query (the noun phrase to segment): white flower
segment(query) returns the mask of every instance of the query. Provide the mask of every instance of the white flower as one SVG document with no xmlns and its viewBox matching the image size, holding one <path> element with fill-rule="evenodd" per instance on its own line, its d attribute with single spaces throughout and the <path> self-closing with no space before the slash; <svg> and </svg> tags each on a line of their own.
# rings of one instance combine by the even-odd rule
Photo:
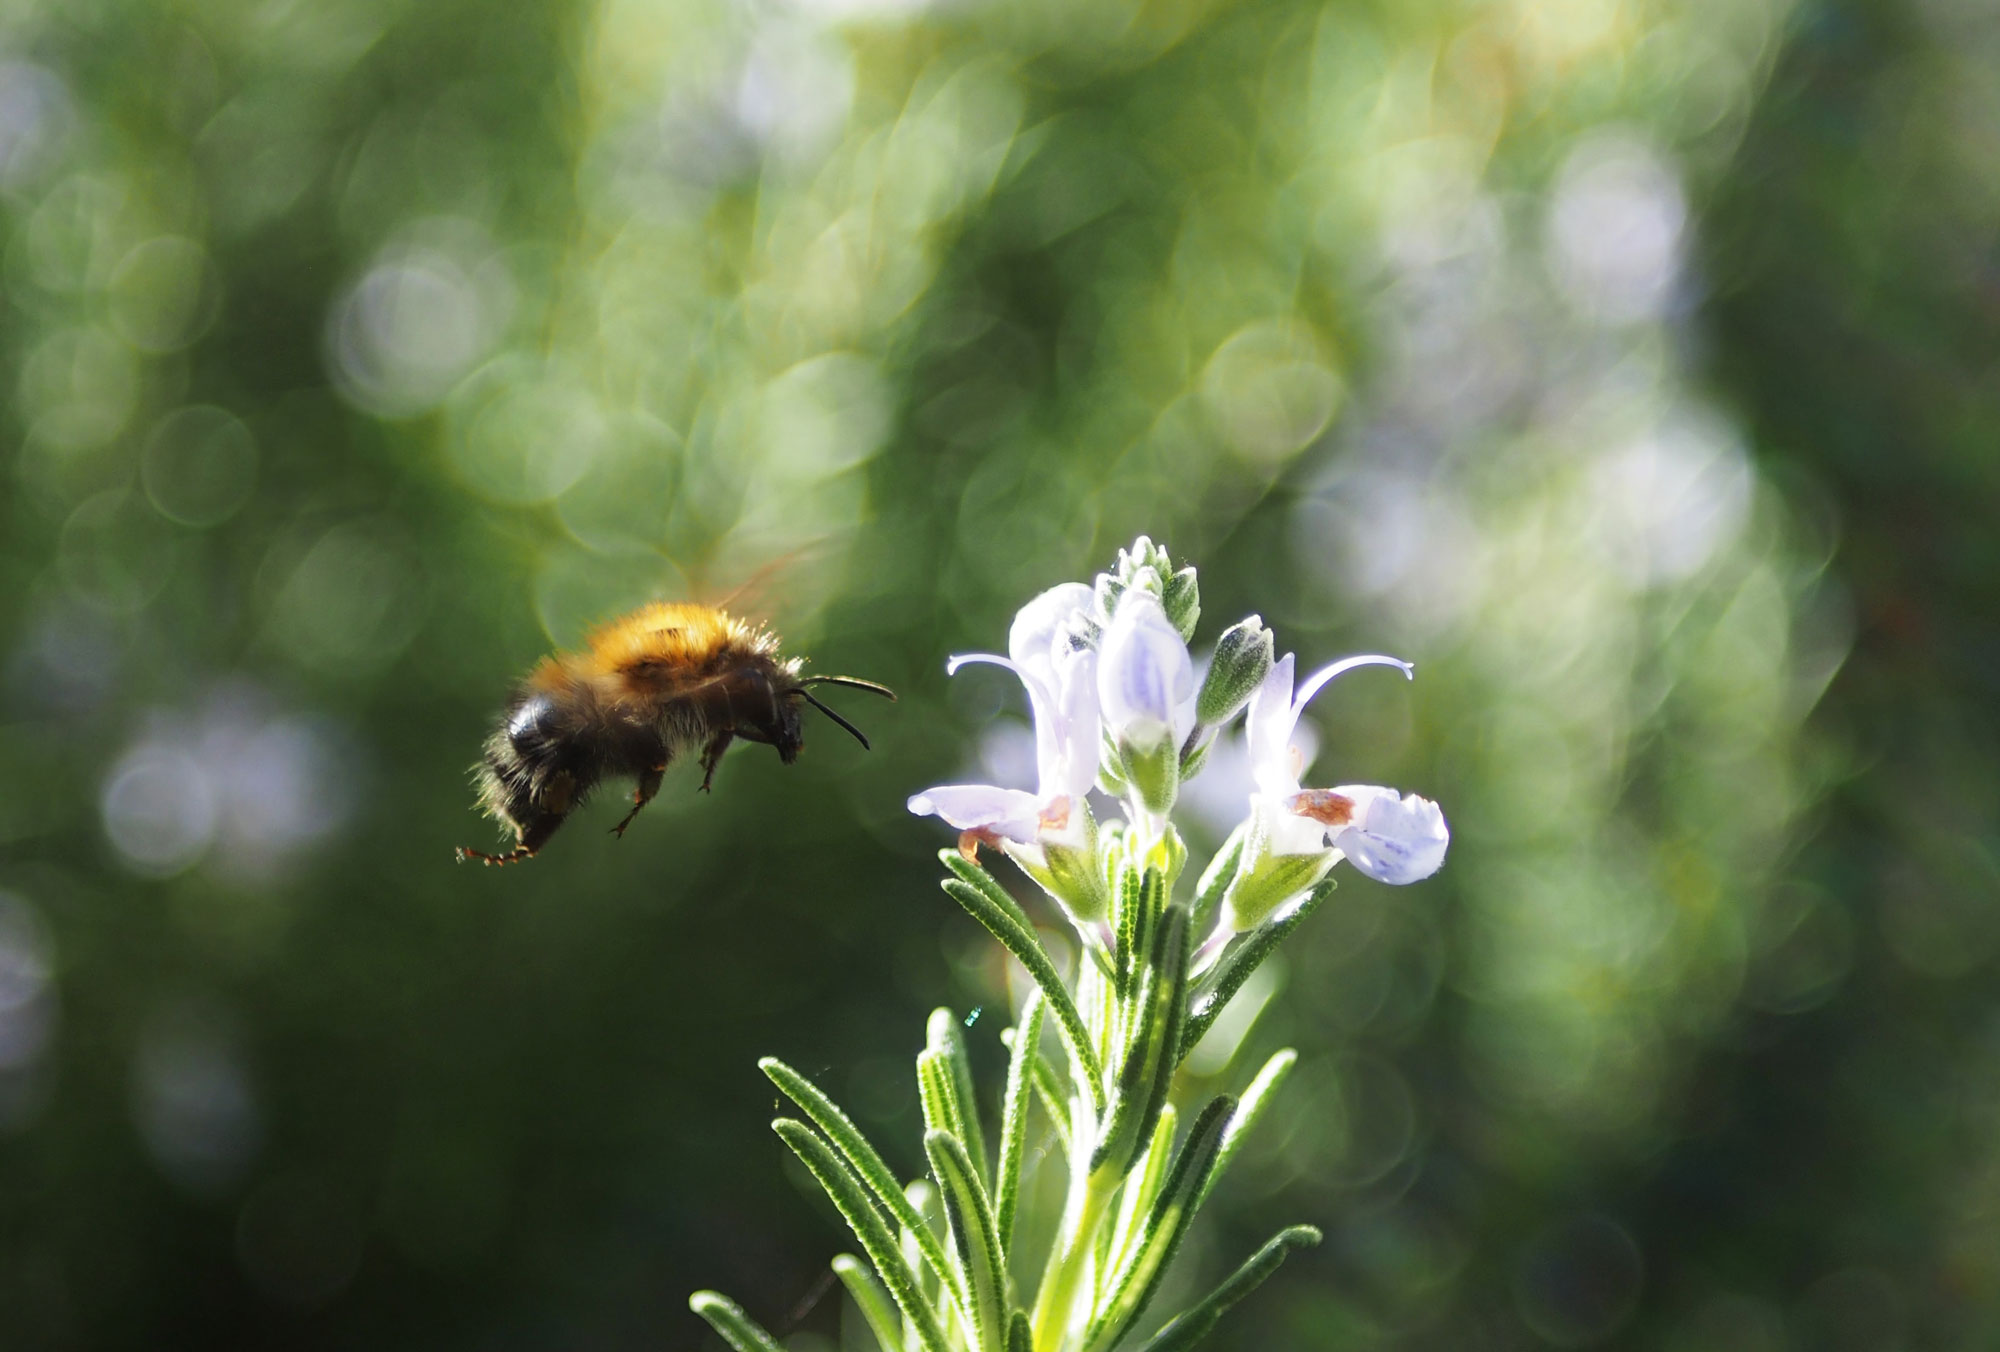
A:
<svg viewBox="0 0 2000 1352">
<path fill-rule="evenodd" d="M 1412 677 L 1411 664 L 1382 655 L 1350 657 L 1318 670 L 1293 693 L 1294 656 L 1289 653 L 1275 664 L 1251 701 L 1246 721 L 1253 778 L 1252 810 L 1266 830 L 1271 855 L 1310 854 L 1332 847 L 1368 876 L 1387 883 L 1406 884 L 1430 876 L 1442 863 L 1450 836 L 1440 808 L 1429 800 L 1373 785 L 1350 785 L 1331 790 L 1303 790 L 1300 783 L 1301 759 L 1292 746 L 1293 732 L 1306 704 L 1332 679 L 1360 665 L 1393 665 Z"/>
<path fill-rule="evenodd" d="M 1082 846 L 1088 828 L 1083 799 L 1096 779 L 1100 744 L 1096 677 L 1097 653 L 1075 641 L 1076 621 L 1088 613 L 1093 591 L 1084 584 L 1070 583 L 1046 591 L 1019 610 L 1009 634 L 1009 656 L 979 653 L 952 656 L 946 669 L 952 673 L 969 663 L 990 663 L 1012 670 L 1026 687 L 1035 726 L 1038 783 L 1035 793 L 993 785 L 946 785 L 929 788 L 907 800 L 910 812 L 937 816 L 974 838 L 1033 846 L 1052 843 Z"/>
<path fill-rule="evenodd" d="M 1189 650 L 1155 596 L 1137 588 L 1124 593 L 1102 641 L 1097 677 L 1097 691 L 1107 730 L 1118 744 L 1151 749 L 1168 740 L 1177 748 L 1193 725 L 1194 670 Z"/>
</svg>

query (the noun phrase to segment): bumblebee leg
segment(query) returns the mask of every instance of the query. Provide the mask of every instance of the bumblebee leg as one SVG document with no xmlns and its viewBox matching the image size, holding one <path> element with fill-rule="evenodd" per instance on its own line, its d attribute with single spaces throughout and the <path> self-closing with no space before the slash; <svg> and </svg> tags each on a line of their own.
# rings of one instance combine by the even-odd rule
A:
<svg viewBox="0 0 2000 1352">
<path fill-rule="evenodd" d="M 520 833 L 518 845 L 512 850 L 497 855 L 461 846 L 456 852 L 459 863 L 473 858 L 489 865 L 503 865 L 522 862 L 535 856 L 565 818 L 567 812 L 543 812 L 535 816 Z"/>
<path fill-rule="evenodd" d="M 710 791 L 712 779 L 721 758 L 733 740 L 734 734 L 730 731 L 723 731 L 716 734 L 705 747 L 700 761 L 705 774 L 698 791 L 706 792 Z"/>
<path fill-rule="evenodd" d="M 489 865 L 503 865 L 520 862 L 533 857 L 533 852 L 519 847 L 503 854 L 492 854 L 469 847 L 458 847 L 455 852 L 457 862 L 463 863 L 469 860 L 476 860 Z"/>
<path fill-rule="evenodd" d="M 641 772 L 638 778 L 638 784 L 633 796 L 634 806 L 619 823 L 612 828 L 612 833 L 621 837 L 640 811 L 656 794 L 661 784 L 665 766 L 659 766 Z"/>
</svg>

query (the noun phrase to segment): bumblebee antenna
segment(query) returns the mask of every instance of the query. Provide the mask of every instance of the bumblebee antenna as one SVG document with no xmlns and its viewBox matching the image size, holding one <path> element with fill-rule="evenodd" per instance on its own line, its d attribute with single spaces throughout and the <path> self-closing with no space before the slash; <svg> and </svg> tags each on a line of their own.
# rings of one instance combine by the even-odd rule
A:
<svg viewBox="0 0 2000 1352">
<path fill-rule="evenodd" d="M 817 699 L 807 690 L 800 688 L 797 694 L 851 734 L 865 749 L 870 749 L 870 744 L 862 732 L 834 710 Z"/>
<path fill-rule="evenodd" d="M 824 683 L 869 691 L 880 695 L 892 701 L 896 701 L 897 696 L 891 689 L 878 683 L 850 676 L 840 675 L 809 675 L 798 682 L 802 686 Z"/>
</svg>

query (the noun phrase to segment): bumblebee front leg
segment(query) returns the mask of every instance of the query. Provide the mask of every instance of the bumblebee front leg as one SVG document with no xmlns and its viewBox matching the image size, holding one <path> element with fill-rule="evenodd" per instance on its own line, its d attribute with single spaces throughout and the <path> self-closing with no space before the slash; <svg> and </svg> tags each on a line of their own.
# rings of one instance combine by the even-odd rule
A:
<svg viewBox="0 0 2000 1352">
<path fill-rule="evenodd" d="M 716 733 L 705 746 L 701 760 L 704 776 L 698 791 L 706 792 L 710 791 L 712 779 L 721 758 L 733 740 L 734 734 L 730 730 Z"/>
<path fill-rule="evenodd" d="M 638 784 L 633 796 L 634 806 L 618 824 L 612 828 L 612 833 L 621 837 L 640 811 L 656 794 L 661 784 L 665 765 L 643 770 L 638 777 Z"/>
</svg>

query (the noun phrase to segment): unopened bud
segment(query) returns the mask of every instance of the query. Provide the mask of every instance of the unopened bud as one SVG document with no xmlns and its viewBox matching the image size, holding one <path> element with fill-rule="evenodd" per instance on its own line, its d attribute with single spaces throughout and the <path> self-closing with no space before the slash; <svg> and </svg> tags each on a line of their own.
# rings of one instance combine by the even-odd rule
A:
<svg viewBox="0 0 2000 1352">
<path fill-rule="evenodd" d="M 1246 705 L 1274 665 L 1274 636 L 1254 614 L 1223 632 L 1197 697 L 1196 718 L 1202 726 L 1219 726 L 1232 718 Z"/>
<path fill-rule="evenodd" d="M 1185 642 L 1192 639 L 1200 614 L 1199 595 L 1196 570 L 1190 566 L 1172 574 L 1166 579 L 1162 599 L 1164 609 Z"/>
<path fill-rule="evenodd" d="M 1108 627 L 1116 613 L 1126 592 L 1136 590 L 1148 592 L 1165 607 L 1174 576 L 1170 558 L 1166 550 L 1142 534 L 1129 547 L 1120 550 L 1111 570 L 1098 575 L 1095 581 L 1095 618 L 1100 627 Z"/>
</svg>

